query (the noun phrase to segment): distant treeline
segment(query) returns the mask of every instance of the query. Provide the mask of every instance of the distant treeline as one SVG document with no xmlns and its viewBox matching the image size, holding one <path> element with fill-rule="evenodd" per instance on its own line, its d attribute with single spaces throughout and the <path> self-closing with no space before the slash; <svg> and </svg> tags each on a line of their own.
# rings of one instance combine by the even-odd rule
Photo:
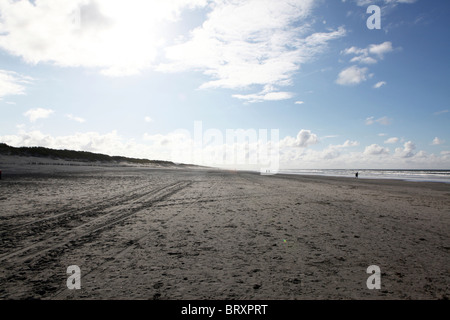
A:
<svg viewBox="0 0 450 320">
<path fill-rule="evenodd" d="M 59 159 L 76 161 L 97 162 L 125 162 L 137 164 L 155 164 L 165 166 L 174 166 L 175 164 L 169 161 L 156 160 L 140 159 L 117 156 L 112 156 L 96 153 L 82 151 L 66 150 L 59 150 L 41 147 L 22 147 L 16 148 L 0 142 L 0 154 L 5 155 L 25 156 L 40 157 L 55 159 Z"/>
</svg>

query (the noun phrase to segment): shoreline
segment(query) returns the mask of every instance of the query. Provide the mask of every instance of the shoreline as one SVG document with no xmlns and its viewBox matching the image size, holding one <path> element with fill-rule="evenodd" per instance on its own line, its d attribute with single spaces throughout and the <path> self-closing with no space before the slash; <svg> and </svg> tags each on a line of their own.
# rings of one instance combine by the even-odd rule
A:
<svg viewBox="0 0 450 320">
<path fill-rule="evenodd" d="M 215 170 L 229 172 L 235 171 L 260 175 L 259 171 L 247 170 L 234 170 L 216 167 L 209 167 L 186 164 L 176 164 L 173 166 L 166 166 L 154 164 L 136 164 L 123 162 L 123 163 L 92 162 L 72 160 L 56 159 L 38 157 L 10 156 L 0 155 L 0 169 L 5 177 L 9 174 L 44 173 L 50 173 L 52 170 L 40 170 L 40 168 L 48 167 L 55 172 L 69 172 L 68 167 L 70 167 L 74 172 L 78 171 L 82 171 L 87 168 L 93 168 L 100 170 L 108 168 L 130 168 L 153 169 L 172 169 Z M 422 183 L 441 183 L 450 184 L 450 179 L 426 179 L 401 177 L 375 176 L 363 176 L 360 172 L 369 171 L 400 171 L 409 171 L 413 172 L 430 171 L 441 171 L 446 172 L 450 170 L 444 169 L 348 169 L 311 169 L 311 170 L 334 171 L 359 171 L 360 175 L 357 179 L 366 180 L 381 180 L 413 182 Z M 327 174 L 294 172 L 286 172 L 286 170 L 281 170 L 277 175 L 289 175 L 306 177 L 321 177 L 355 179 L 354 175 Z"/>
<path fill-rule="evenodd" d="M 374 184 L 378 184 L 382 185 L 385 184 L 389 185 L 392 184 L 396 184 L 400 185 L 402 183 L 410 184 L 412 186 L 415 184 L 421 184 L 425 185 L 430 184 L 440 184 L 449 185 L 450 182 L 442 181 L 417 180 L 408 180 L 392 178 L 379 178 L 367 177 L 369 178 L 361 177 L 358 178 L 352 177 L 334 176 L 306 174 L 288 174 L 282 173 L 284 174 L 276 174 L 283 176 L 298 176 L 304 178 L 302 179 L 307 179 L 311 177 L 318 180 L 324 179 L 328 179 L 331 181 L 335 180 L 338 181 L 342 180 L 347 182 L 354 181 L 361 181 Z"/>
<path fill-rule="evenodd" d="M 417 184 L 440 184 L 449 185 L 450 181 L 422 180 L 413 180 L 396 178 L 386 177 L 387 178 L 361 177 L 356 178 L 351 176 L 329 175 L 312 174 L 284 173 L 285 172 L 272 175 L 264 176 L 267 177 L 299 177 L 305 179 L 323 180 L 338 181 L 342 180 L 344 182 L 359 181 L 363 181 L 374 184 L 380 183 L 391 184 L 389 183 L 398 184 L 402 182 Z M 241 170 L 243 171 L 235 171 L 238 172 L 246 173 L 250 174 L 259 175 L 261 174 L 257 171 Z M 227 172 L 231 172 L 231 170 L 223 169 L 216 169 Z"/>
<path fill-rule="evenodd" d="M 396 176 L 398 177 L 388 176 L 364 175 L 364 171 L 372 171 L 381 172 L 385 171 L 412 172 L 435 171 L 450 172 L 450 170 L 423 170 L 419 169 L 415 170 L 406 170 L 399 169 L 395 170 L 385 169 L 376 169 L 378 170 L 370 169 L 362 169 L 358 170 L 348 170 L 351 171 L 359 172 L 359 177 L 356 179 L 360 179 L 367 180 L 365 179 L 374 180 L 398 180 L 416 182 L 430 182 L 445 183 L 450 184 L 450 175 L 446 178 L 439 177 L 437 178 L 432 177 L 422 178 L 420 176 L 416 177 L 404 177 Z M 305 173 L 287 172 L 283 171 L 279 174 L 296 175 L 308 176 L 310 175 L 315 176 L 338 177 L 347 178 L 351 178 L 355 179 L 354 175 L 331 174 L 323 173 L 325 174 L 315 173 Z M 331 171 L 341 171 L 338 169 L 328 169 Z"/>
</svg>

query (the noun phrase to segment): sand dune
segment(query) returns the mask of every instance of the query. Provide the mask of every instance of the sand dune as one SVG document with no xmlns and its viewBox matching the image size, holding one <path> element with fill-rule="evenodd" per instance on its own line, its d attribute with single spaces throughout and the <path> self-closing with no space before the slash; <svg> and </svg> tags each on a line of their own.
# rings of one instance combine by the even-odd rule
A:
<svg viewBox="0 0 450 320">
<path fill-rule="evenodd" d="M 13 299 L 240 299 L 440 299 L 449 297 L 450 233 L 450 185 L 382 180 L 361 180 L 340 178 L 284 175 L 262 176 L 253 173 L 209 170 L 158 169 L 131 167 L 60 167 L 40 165 L 4 172 L 0 184 L 0 299 Z M 381 268 L 381 290 L 368 290 L 366 268 L 374 264 Z M 77 264 L 81 270 L 81 290 L 68 290 L 66 268 Z"/>
</svg>

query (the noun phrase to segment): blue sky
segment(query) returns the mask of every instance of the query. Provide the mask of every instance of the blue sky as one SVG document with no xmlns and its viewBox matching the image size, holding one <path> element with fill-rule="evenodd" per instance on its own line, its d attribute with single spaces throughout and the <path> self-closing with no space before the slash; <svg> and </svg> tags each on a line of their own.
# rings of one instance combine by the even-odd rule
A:
<svg viewBox="0 0 450 320">
<path fill-rule="evenodd" d="M 450 26 L 450 2 L 439 0 L 348 0 L 344 1 L 286 0 L 207 1 L 203 0 L 146 1 L 92 0 L 58 1 L 53 0 L 19 1 L 0 0 L 0 141 L 16 146 L 40 146 L 81 150 L 143 158 L 173 160 L 174 150 L 184 150 L 192 141 L 195 121 L 202 121 L 203 130 L 216 129 L 225 135 L 226 129 L 278 129 L 281 168 L 450 168 L 449 43 L 446 39 Z M 367 29 L 368 5 L 378 5 L 381 10 L 381 30 Z M 187 156 L 176 161 L 195 162 Z M 215 143 L 214 148 L 223 148 L 225 143 Z"/>
</svg>

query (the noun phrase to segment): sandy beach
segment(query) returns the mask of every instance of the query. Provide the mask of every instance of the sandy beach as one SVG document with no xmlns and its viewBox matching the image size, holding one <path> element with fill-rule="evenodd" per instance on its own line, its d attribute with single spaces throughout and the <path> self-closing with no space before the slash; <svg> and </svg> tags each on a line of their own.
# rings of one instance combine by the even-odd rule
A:
<svg viewBox="0 0 450 320">
<path fill-rule="evenodd" d="M 288 175 L 262 176 L 256 173 L 198 169 L 171 169 L 144 167 L 104 167 L 43 165 L 15 166 L 6 164 L 1 168 L 3 175 L 0 186 L 0 299 L 159 299 L 163 300 L 208 299 L 269 299 L 273 300 L 312 299 L 448 299 L 450 292 L 450 184 Z M 68 290 L 66 267 L 77 264 L 81 270 L 81 290 Z M 366 271 L 372 264 L 381 268 L 381 290 L 368 290 L 366 283 L 369 276 Z"/>
</svg>

